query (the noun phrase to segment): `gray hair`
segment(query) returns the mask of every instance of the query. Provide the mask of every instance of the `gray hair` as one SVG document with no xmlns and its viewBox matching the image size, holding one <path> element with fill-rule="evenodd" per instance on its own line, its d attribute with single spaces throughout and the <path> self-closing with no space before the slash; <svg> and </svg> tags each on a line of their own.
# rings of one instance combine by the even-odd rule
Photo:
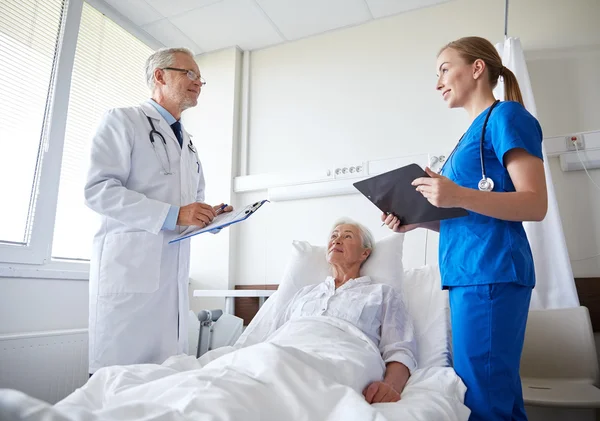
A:
<svg viewBox="0 0 600 421">
<path fill-rule="evenodd" d="M 146 83 L 150 90 L 153 91 L 155 86 L 154 75 L 154 71 L 158 68 L 163 68 L 172 66 L 175 60 L 175 54 L 180 53 L 189 54 L 193 59 L 194 55 L 190 49 L 182 47 L 175 48 L 163 48 L 156 51 L 146 59 L 145 67 Z"/>
<path fill-rule="evenodd" d="M 358 230 L 361 237 L 362 243 L 362 247 L 364 248 L 373 250 L 374 239 L 370 230 L 363 225 L 349 218 L 345 217 L 336 221 L 329 232 L 331 233 L 337 226 L 346 224 L 347 225 L 351 225 L 355 226 Z"/>
</svg>

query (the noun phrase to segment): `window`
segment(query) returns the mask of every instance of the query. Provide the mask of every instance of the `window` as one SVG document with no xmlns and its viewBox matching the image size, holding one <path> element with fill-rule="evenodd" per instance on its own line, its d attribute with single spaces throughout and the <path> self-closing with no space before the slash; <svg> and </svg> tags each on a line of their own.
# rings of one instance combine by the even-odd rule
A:
<svg viewBox="0 0 600 421">
<path fill-rule="evenodd" d="M 137 105 L 149 97 L 148 89 L 145 83 L 144 66 L 146 60 L 153 50 L 88 4 L 84 2 L 74 61 L 65 136 L 52 250 L 52 256 L 56 258 L 85 260 L 90 258 L 93 234 L 97 226 L 97 216 L 85 206 L 83 192 L 89 159 L 89 145 L 100 118 L 109 108 Z"/>
<path fill-rule="evenodd" d="M 3 203 L 0 221 L 0 243 L 24 246 L 29 245 L 38 189 L 38 180 L 42 163 L 43 152 L 47 143 L 49 114 L 64 17 L 66 10 L 66 0 L 1 0 L 0 5 L 0 80 L 0 194 Z"/>
<path fill-rule="evenodd" d="M 154 50 L 82 0 L 0 0 L 0 195 L 3 207 L 0 216 L 0 277 L 15 273 L 74 278 L 84 275 L 85 267 L 62 262 L 53 262 L 46 268 L 52 257 L 71 260 L 89 260 L 96 215 L 85 206 L 83 191 L 87 172 L 90 140 L 103 113 L 110 108 L 134 105 L 148 98 L 144 72 L 145 60 Z M 152 38 L 142 38 L 155 46 Z"/>
</svg>

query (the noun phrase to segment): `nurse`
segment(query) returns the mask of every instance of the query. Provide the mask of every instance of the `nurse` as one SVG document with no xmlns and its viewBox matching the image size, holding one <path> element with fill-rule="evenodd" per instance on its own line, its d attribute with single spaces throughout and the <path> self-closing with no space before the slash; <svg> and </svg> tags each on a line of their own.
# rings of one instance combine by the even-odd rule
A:
<svg viewBox="0 0 600 421">
<path fill-rule="evenodd" d="M 382 219 L 395 232 L 407 232 L 416 228 L 425 228 L 439 232 L 439 261 L 443 288 L 449 289 L 455 370 L 467 386 L 465 402 L 472 412 L 469 420 L 526 420 L 519 373 L 520 361 L 531 295 L 535 282 L 533 257 L 522 222 L 543 220 L 547 210 L 547 195 L 542 157 L 542 131 L 538 122 L 524 107 L 518 84 L 514 74 L 504 66 L 494 46 L 487 40 L 477 37 L 466 37 L 454 41 L 443 47 L 438 55 L 436 66 L 438 74 L 437 89 L 449 108 L 464 108 L 470 116 L 471 125 L 456 146 L 439 175 L 427 168 L 428 176 L 414 180 L 413 186 L 436 207 L 462 207 L 470 212 L 466 217 L 415 225 L 404 225 L 393 215 L 382 215 Z M 494 98 L 493 90 L 501 76 L 504 82 L 506 101 L 499 102 Z"/>
</svg>

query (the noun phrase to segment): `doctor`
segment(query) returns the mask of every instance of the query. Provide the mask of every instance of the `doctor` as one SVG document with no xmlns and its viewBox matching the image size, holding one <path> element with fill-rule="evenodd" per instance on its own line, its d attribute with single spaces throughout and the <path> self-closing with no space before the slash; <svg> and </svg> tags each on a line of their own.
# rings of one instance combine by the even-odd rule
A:
<svg viewBox="0 0 600 421">
<path fill-rule="evenodd" d="M 176 234 L 189 225 L 204 226 L 212 221 L 220 207 L 203 204 L 205 184 L 202 168 L 195 147 L 180 121 L 182 111 L 195 106 L 204 82 L 190 50 L 180 48 L 158 50 L 147 59 L 145 71 L 152 98 L 141 105 L 109 110 L 104 116 L 91 143 L 91 161 L 85 187 L 85 204 L 100 215 L 100 226 L 94 238 L 90 265 L 89 302 L 89 374 L 105 366 L 141 363 L 161 363 L 170 356 L 187 352 L 188 285 L 190 260 L 190 240 L 167 244 Z"/>
<path fill-rule="evenodd" d="M 547 211 L 547 196 L 542 149 L 542 132 L 539 122 L 525 109 L 516 76 L 504 66 L 496 49 L 489 41 L 478 37 L 465 37 L 452 42 L 443 47 L 437 57 L 436 69 L 438 73 L 437 89 L 450 108 L 464 108 L 470 116 L 471 125 L 446 161 L 440 175 L 427 169 L 429 177 L 415 179 L 412 184 L 429 202 L 438 207 L 461 207 L 469 211 L 468 216 L 418 225 L 402 225 L 395 216 L 382 215 L 382 219 L 396 232 L 406 232 L 418 227 L 439 231 L 439 263 L 443 287 L 449 290 L 452 332 L 454 369 L 466 385 L 465 405 L 471 409 L 470 421 L 526 421 L 519 371 L 531 294 L 535 283 L 535 272 L 532 254 L 522 221 L 542 221 Z M 506 101 L 499 102 L 494 97 L 493 90 L 501 76 L 504 82 Z"/>
</svg>

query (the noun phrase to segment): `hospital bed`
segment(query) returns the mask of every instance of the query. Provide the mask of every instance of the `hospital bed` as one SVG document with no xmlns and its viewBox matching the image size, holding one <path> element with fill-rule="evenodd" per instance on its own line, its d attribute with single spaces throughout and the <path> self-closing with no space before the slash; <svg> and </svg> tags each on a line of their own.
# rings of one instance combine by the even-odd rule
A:
<svg viewBox="0 0 600 421">
<path fill-rule="evenodd" d="M 416 419 L 467 419 L 469 411 L 463 404 L 465 387 L 452 369 L 449 323 L 449 310 L 446 291 L 441 290 L 438 266 L 431 265 L 405 270 L 402 264 L 402 236 L 394 235 L 377 242 L 372 256 L 363 267 L 363 274 L 368 274 L 378 281 L 391 284 L 400 289 L 414 322 L 419 350 L 418 363 L 424 374 L 429 369 L 432 376 L 424 375 L 420 380 L 425 385 L 442 372 L 447 376 L 440 384 L 447 394 L 432 400 L 430 405 L 425 404 L 429 395 L 440 392 L 424 386 L 408 384 L 398 410 L 394 413 L 394 405 L 383 408 L 389 419 L 413 419 L 401 413 L 420 414 Z M 297 290 L 304 286 L 324 279 L 329 270 L 323 247 L 315 246 L 303 241 L 293 241 L 291 257 L 277 291 L 265 290 L 244 291 L 240 290 L 219 291 L 201 290 L 194 291 L 194 297 L 226 297 L 230 302 L 226 303 L 224 317 L 230 317 L 234 310 L 233 297 L 244 296 L 262 297 L 259 302 L 259 310 L 239 339 L 235 340 L 237 346 L 249 346 L 263 341 L 270 330 L 270 322 Z M 210 352 L 206 353 L 206 348 L 201 346 L 204 340 L 201 328 L 198 335 L 197 355 L 210 357 Z M 410 407 L 405 398 L 406 393 L 417 403 L 415 407 Z M 217 345 L 212 341 L 208 346 L 218 354 Z M 212 326 L 213 334 L 220 328 L 218 320 Z M 200 312 L 200 318 L 204 317 L 204 312 Z M 413 387 L 416 392 L 412 397 Z M 406 408 L 401 408 L 406 403 Z"/>
<path fill-rule="evenodd" d="M 128 421 L 158 417 L 162 420 L 201 420 L 203 415 L 211 419 L 231 420 L 238 419 L 269 421 L 282 419 L 361 420 L 385 420 L 422 421 L 435 420 L 466 421 L 470 413 L 463 402 L 466 388 L 451 366 L 448 296 L 440 287 L 439 270 L 434 265 L 405 270 L 402 264 L 403 235 L 392 235 L 377 242 L 373 253 L 363 267 L 362 274 L 371 276 L 376 282 L 388 283 L 399 290 L 413 319 L 418 350 L 417 359 L 418 369 L 413 372 L 399 402 L 369 405 L 356 388 L 347 386 L 344 379 L 351 383 L 355 374 L 364 376 L 373 365 L 373 354 L 382 363 L 378 350 L 360 337 L 361 332 L 348 323 L 330 318 L 306 318 L 284 325 L 295 334 L 286 336 L 283 344 L 264 339 L 273 320 L 300 287 L 324 280 L 329 271 L 324 248 L 301 241 L 293 242 L 290 261 L 278 289 L 264 303 L 243 333 L 239 319 L 227 312 L 207 311 L 193 316 L 198 322 L 196 355 L 172 357 L 160 365 L 114 366 L 98 370 L 86 385 L 52 407 L 17 392 L 9 397 L 15 413 L 28 414 L 28 420 L 36 420 L 36 410 L 45 421 L 76 421 L 102 419 L 100 415 Z M 318 349 L 321 355 L 297 351 L 295 343 L 290 346 L 290 338 Z M 356 356 L 368 353 L 370 359 L 364 360 Z"/>
</svg>

